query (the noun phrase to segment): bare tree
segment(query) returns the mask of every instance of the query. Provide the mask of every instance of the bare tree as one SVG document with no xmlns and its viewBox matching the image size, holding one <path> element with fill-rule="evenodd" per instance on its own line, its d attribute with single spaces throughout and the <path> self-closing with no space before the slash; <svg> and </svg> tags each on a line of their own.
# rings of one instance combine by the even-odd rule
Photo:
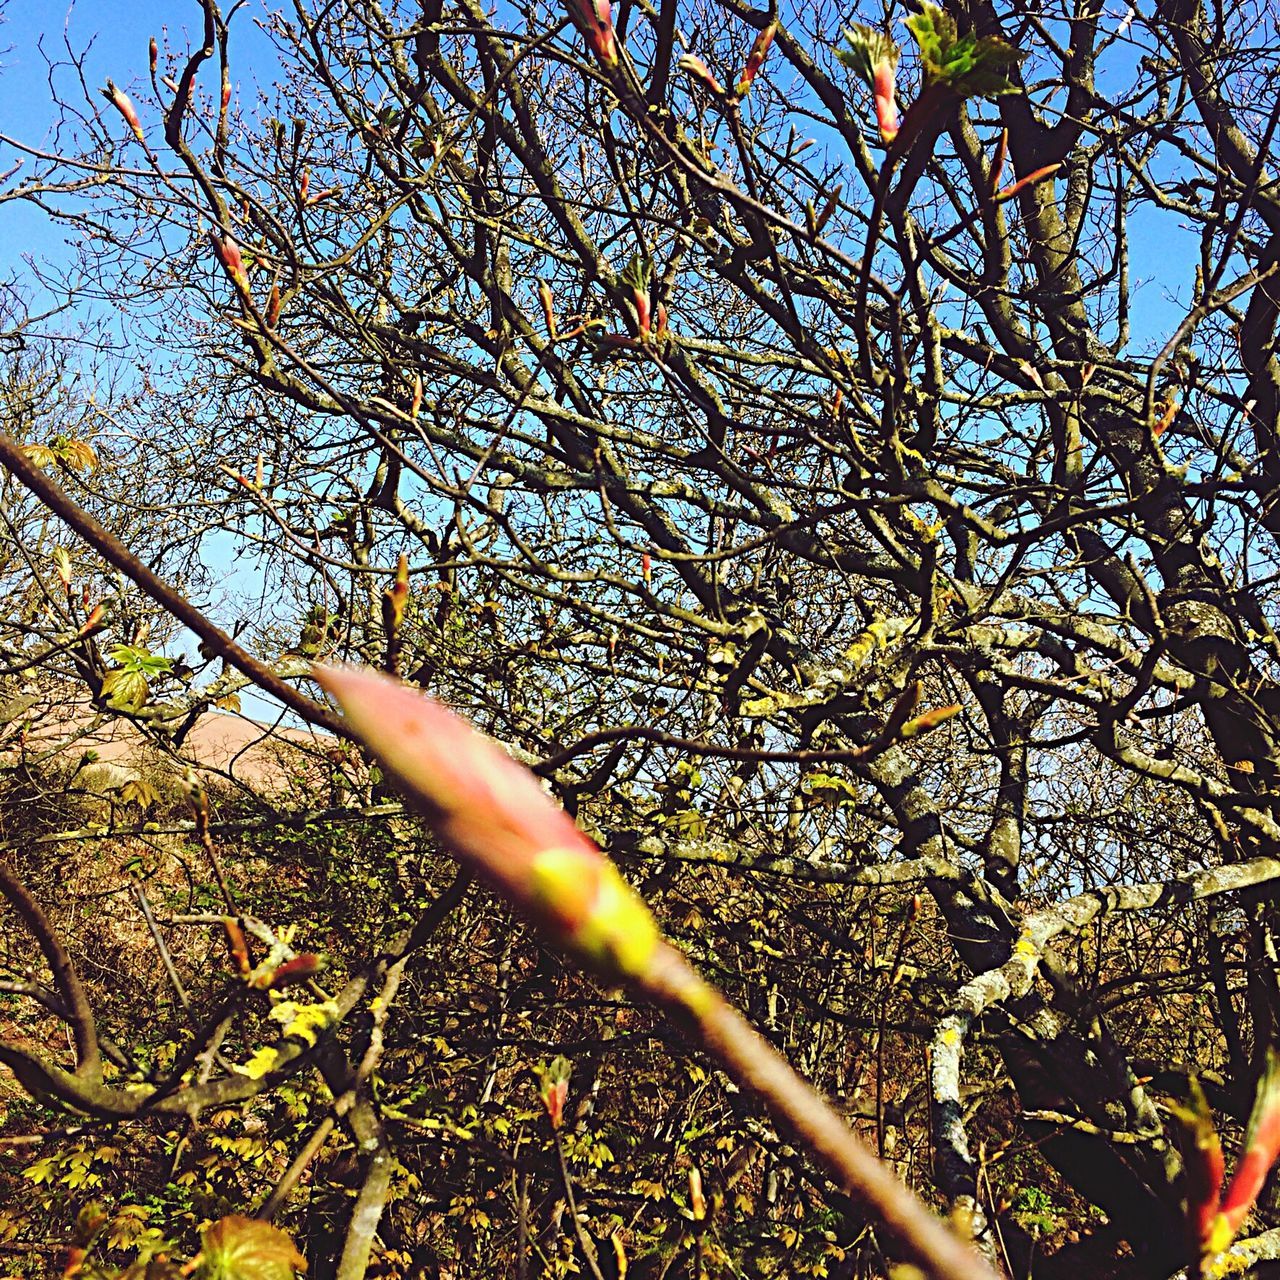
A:
<svg viewBox="0 0 1280 1280">
<path fill-rule="evenodd" d="M 1275 623 L 1280 374 L 1276 362 L 1280 200 L 1271 171 L 1277 53 L 1260 11 L 1160 0 L 1112 13 L 1093 0 L 1058 9 L 1006 0 L 873 13 L 852 29 L 826 4 L 778 15 L 738 3 L 451 4 L 299 4 L 265 22 L 280 59 L 277 83 L 255 91 L 237 71 L 228 17 L 204 0 L 202 43 L 152 52 L 150 73 L 67 111 L 79 148 L 32 158 L 29 194 L 81 229 L 94 276 L 135 309 L 137 339 L 172 369 L 127 417 L 177 496 L 165 512 L 175 550 L 221 528 L 261 576 L 263 607 L 232 651 L 207 622 L 213 649 L 323 725 L 291 659 L 324 654 L 388 668 L 451 702 L 536 764 L 574 814 L 673 916 L 696 907 L 695 958 L 748 953 L 747 920 L 784 969 L 822 939 L 823 975 L 758 975 L 762 1021 L 822 1087 L 843 1092 L 862 1043 L 880 1152 L 912 1090 L 888 1097 L 883 1045 L 931 1044 L 927 1089 L 937 1191 L 968 1214 L 989 1257 L 1023 1275 L 1031 1248 L 981 1157 L 1001 1122 L 1107 1225 L 1034 1268 L 1164 1276 L 1187 1263 L 1187 1183 L 1167 1110 L 1202 1075 L 1220 1120 L 1246 1120 L 1280 1013 L 1275 918 L 1280 650 Z M 895 899 L 891 886 L 927 892 L 934 944 L 889 944 L 864 909 Z M 383 1153 L 387 1120 L 361 1088 L 359 1055 L 340 1066 L 320 1056 L 364 1150 Z M 124 1105 L 106 1086 L 24 1058 L 24 1085 L 93 1114 Z M 187 1112 L 270 1086 L 217 1073 L 145 1105 Z M 414 928 L 337 998 L 347 1019 L 413 948 Z M 849 985 L 868 957 L 896 975 L 862 1006 Z M 928 736 L 901 735 L 923 712 L 962 708 Z M 1017 1109 L 998 1091 L 967 1106 L 971 1083 L 1008 1079 Z M 385 1167 L 369 1156 L 364 1186 L 386 1196 Z M 906 981 L 913 1025 L 889 1026 Z M 804 1030 L 778 1015 L 779 982 Z"/>
</svg>

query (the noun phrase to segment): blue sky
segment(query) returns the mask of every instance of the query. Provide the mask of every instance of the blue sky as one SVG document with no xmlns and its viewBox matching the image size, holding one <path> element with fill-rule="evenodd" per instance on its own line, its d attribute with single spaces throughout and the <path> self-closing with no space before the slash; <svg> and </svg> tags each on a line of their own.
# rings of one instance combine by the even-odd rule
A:
<svg viewBox="0 0 1280 1280">
<path fill-rule="evenodd" d="M 40 45 L 49 60 L 67 62 L 66 38 L 77 53 L 86 52 L 86 80 L 95 89 L 109 76 L 125 88 L 135 77 L 145 82 L 148 66 L 148 41 L 153 36 L 163 45 L 166 32 L 172 48 L 182 50 L 202 32 L 203 17 L 199 5 L 190 0 L 84 0 L 64 8 L 55 4 L 9 2 L 0 28 L 0 86 L 0 131 L 39 142 L 53 119 L 47 66 Z M 231 24 L 233 69 L 239 77 L 251 73 L 255 62 L 270 64 L 270 47 L 253 22 L 267 12 L 264 0 L 250 0 L 236 14 Z M 77 94 L 73 69 L 64 66 L 57 81 L 69 94 Z"/>
<path fill-rule="evenodd" d="M 70 7 L 11 1 L 0 29 L 0 133 L 34 147 L 56 149 L 56 112 L 51 84 L 75 108 L 84 110 L 84 92 L 67 47 L 83 56 L 84 83 L 95 96 L 109 76 L 128 92 L 135 81 L 145 93 L 148 77 L 148 42 L 153 37 L 176 52 L 184 52 L 202 32 L 202 12 L 194 0 L 84 0 Z M 69 263 L 68 232 L 52 224 L 43 212 L 18 200 L 0 204 L 0 278 L 17 278 L 37 310 L 43 301 L 27 262 L 30 258 Z M 233 71 L 237 86 L 249 91 L 257 68 L 266 68 L 262 78 L 270 81 L 273 51 L 252 20 L 266 11 L 263 0 L 251 0 L 235 17 L 232 28 Z M 254 572 L 232 560 L 228 538 L 209 537 L 202 548 L 206 563 L 223 565 L 238 590 L 252 593 Z M 273 702 L 246 690 L 242 702 L 248 714 L 270 719 L 276 712 Z M 18 152 L 0 142 L 0 173 L 10 169 Z M 184 633 L 169 648 L 195 654 L 196 639 Z M 32 168 L 29 158 L 16 176 L 18 181 Z M 64 317 L 50 322 L 56 328 L 68 323 Z"/>
<path fill-rule="evenodd" d="M 176 52 L 183 52 L 202 34 L 203 13 L 194 0 L 85 0 L 68 6 L 10 0 L 0 24 L 0 134 L 34 146 L 54 147 L 55 110 L 51 83 L 73 106 L 84 108 L 84 97 L 76 69 L 71 64 L 67 47 L 84 57 L 84 82 L 95 95 L 109 77 L 127 91 L 133 82 L 145 87 L 148 76 L 148 41 L 153 37 Z M 65 259 L 64 235 L 37 210 L 12 201 L 0 206 L 0 276 L 24 272 L 24 255 Z M 273 51 L 253 20 L 266 12 L 265 0 L 250 0 L 236 13 L 231 26 L 232 67 L 237 85 L 247 90 L 261 68 L 264 81 L 272 79 Z M 12 148 L 0 143 L 0 172 L 6 171 L 17 157 Z"/>
<path fill-rule="evenodd" d="M 83 102 L 82 92 L 66 46 L 84 55 L 85 82 L 94 93 L 110 77 L 128 91 L 131 82 L 147 83 L 148 41 L 153 36 L 176 51 L 185 50 L 202 29 L 202 12 L 195 0 L 84 0 L 67 7 L 10 0 L 0 30 L 0 133 L 36 145 L 53 145 L 54 115 L 48 61 L 64 64 L 53 71 L 55 85 L 74 104 Z M 1139 213 L 1131 229 L 1131 279 L 1135 286 L 1133 302 L 1134 347 L 1159 346 L 1180 317 L 1169 304 L 1170 293 L 1187 294 L 1198 249 L 1194 235 L 1178 236 L 1167 217 L 1158 218 L 1159 232 L 1143 233 L 1152 224 Z M 63 235 L 37 211 L 12 202 L 0 206 L 0 274 L 23 273 L 24 254 L 64 259 Z M 231 21 L 232 74 L 242 100 L 248 100 L 254 80 L 270 83 L 274 70 L 274 52 L 255 22 L 267 12 L 267 0 L 248 0 Z M 0 143 L 0 173 L 13 164 L 14 151 Z"/>
<path fill-rule="evenodd" d="M 181 54 L 199 37 L 203 17 L 196 0 L 82 0 L 70 7 L 10 0 L 4 25 L 0 27 L 0 133 L 55 150 L 55 114 L 48 62 L 55 62 L 54 85 L 70 104 L 84 110 L 84 90 L 67 48 L 84 57 L 84 85 L 94 97 L 109 76 L 128 92 L 135 83 L 144 95 L 148 77 L 148 41 L 153 36 L 165 47 Z M 1176 232 L 1169 218 L 1138 215 L 1131 226 L 1131 274 L 1133 282 L 1148 281 L 1133 294 L 1133 352 L 1157 350 L 1185 313 L 1169 302 L 1172 295 L 1188 296 L 1197 249 L 1195 236 Z M 24 257 L 67 261 L 66 232 L 52 225 L 40 210 L 13 201 L 0 206 L 0 277 L 31 278 Z M 274 77 L 275 54 L 255 22 L 265 14 L 268 0 L 249 0 L 234 16 L 231 31 L 233 83 L 242 102 L 252 102 L 255 81 L 269 84 Z M 227 581 L 246 593 L 253 592 L 253 569 L 232 560 L 220 539 L 204 548 L 208 562 L 227 566 Z M 16 156 L 12 148 L 0 142 L 0 173 L 8 169 Z M 144 109 L 144 120 L 155 130 L 154 116 Z"/>
</svg>

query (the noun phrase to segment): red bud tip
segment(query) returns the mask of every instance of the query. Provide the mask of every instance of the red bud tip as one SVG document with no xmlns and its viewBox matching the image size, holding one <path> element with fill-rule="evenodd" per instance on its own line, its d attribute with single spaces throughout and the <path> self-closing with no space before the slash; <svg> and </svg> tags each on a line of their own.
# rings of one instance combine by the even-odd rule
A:
<svg viewBox="0 0 1280 1280">
<path fill-rule="evenodd" d="M 469 724 L 423 694 L 389 678 L 353 668 L 316 667 L 312 675 L 340 704 L 349 725 L 399 785 L 407 800 L 422 813 L 443 845 L 510 899 L 558 943 L 573 950 L 587 965 L 606 976 L 638 979 L 647 973 L 661 941 L 653 916 L 617 869 L 543 790 L 535 777 Z"/>
<path fill-rule="evenodd" d="M 539 1083 L 539 1096 L 554 1131 L 562 1127 L 564 1108 L 567 1100 L 568 1086 L 572 1068 L 568 1060 L 562 1056 L 558 1056 L 549 1065 L 538 1069 Z"/>
<path fill-rule="evenodd" d="M 233 239 L 220 237 L 216 232 L 210 232 L 210 238 L 215 254 L 233 283 L 242 291 L 248 291 L 248 279 L 240 250 Z"/>
<path fill-rule="evenodd" d="M 892 143 L 899 132 L 899 120 L 895 97 L 895 68 L 886 61 L 876 65 L 873 85 L 877 123 L 882 141 L 887 144 Z"/>
<path fill-rule="evenodd" d="M 323 959 L 315 953 L 303 953 L 284 963 L 263 977 L 256 985 L 265 990 L 279 990 L 285 987 L 309 980 L 319 974 L 323 967 Z"/>
<path fill-rule="evenodd" d="M 601 64 L 607 67 L 617 66 L 619 59 L 609 0 L 568 0 L 570 15 L 582 31 L 587 42 Z"/>
<path fill-rule="evenodd" d="M 1253 1207 L 1280 1152 L 1280 1055 L 1269 1049 L 1266 1067 L 1261 1078 L 1247 1130 L 1246 1148 L 1222 1201 L 1221 1211 L 1233 1239 Z"/>
<path fill-rule="evenodd" d="M 996 199 L 998 203 L 1009 200 L 1025 189 L 1053 175 L 1062 167 L 1060 163 L 1054 163 L 1037 169 L 998 192 Z"/>
<path fill-rule="evenodd" d="M 603 856 L 544 791 L 535 777 L 459 716 L 420 692 L 384 676 L 354 667 L 316 667 L 315 679 L 338 701 L 350 726 L 397 779 L 453 853 L 531 912 L 546 916 L 535 899 L 534 862 L 544 850 L 567 849 L 580 853 L 589 896 L 594 893 L 597 865 L 604 865 Z"/>
<path fill-rule="evenodd" d="M 228 950 L 238 974 L 242 977 L 247 977 L 251 968 L 251 960 L 247 940 L 242 927 L 234 918 L 226 917 L 223 922 L 227 940 Z"/>
<path fill-rule="evenodd" d="M 651 329 L 651 301 L 648 289 L 632 288 L 633 303 L 636 311 L 639 336 L 643 340 L 649 337 Z"/>
<path fill-rule="evenodd" d="M 554 340 L 556 336 L 556 329 L 553 292 L 550 285 L 545 281 L 539 280 L 538 295 L 544 318 L 544 322 L 549 336 Z"/>
<path fill-rule="evenodd" d="M 838 57 L 872 88 L 874 94 L 877 123 L 882 140 L 887 144 L 896 138 L 899 126 L 895 97 L 895 77 L 900 54 L 898 46 L 883 32 L 861 23 L 845 30 L 845 37 L 849 47 L 838 52 Z"/>
</svg>

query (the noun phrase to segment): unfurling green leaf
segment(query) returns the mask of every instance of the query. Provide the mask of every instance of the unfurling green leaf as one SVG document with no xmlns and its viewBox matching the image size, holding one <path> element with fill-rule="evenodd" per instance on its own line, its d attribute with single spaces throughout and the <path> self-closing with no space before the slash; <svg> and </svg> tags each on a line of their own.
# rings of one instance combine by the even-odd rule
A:
<svg viewBox="0 0 1280 1280">
<path fill-rule="evenodd" d="M 855 24 L 844 30 L 844 37 L 849 47 L 836 49 L 836 57 L 864 80 L 869 87 L 873 86 L 877 70 L 884 65 L 896 70 L 900 55 L 899 47 L 887 34 L 865 24 Z"/>
<path fill-rule="evenodd" d="M 167 673 L 173 668 L 173 660 L 165 656 L 152 654 L 149 650 L 136 646 L 118 645 L 111 652 L 111 660 L 126 671 L 152 677 Z"/>
<path fill-rule="evenodd" d="M 633 289 L 642 290 L 648 290 L 652 281 L 653 269 L 651 261 L 638 255 L 633 255 L 627 266 L 620 274 L 620 281 Z"/>
<path fill-rule="evenodd" d="M 968 34 L 960 37 L 954 18 L 935 5 L 925 4 L 919 12 L 906 20 L 906 25 L 917 43 L 926 85 L 942 84 L 961 96 L 992 96 L 1018 91 L 1005 73 L 1017 65 L 1025 55 L 999 37 Z"/>
</svg>

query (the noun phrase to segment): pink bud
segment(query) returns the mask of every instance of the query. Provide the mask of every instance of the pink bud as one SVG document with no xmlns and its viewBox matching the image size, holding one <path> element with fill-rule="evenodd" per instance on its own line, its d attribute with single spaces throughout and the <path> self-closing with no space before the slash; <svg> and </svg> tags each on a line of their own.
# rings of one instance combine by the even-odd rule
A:
<svg viewBox="0 0 1280 1280">
<path fill-rule="evenodd" d="M 998 203 L 1009 200 L 1025 189 L 1053 175 L 1063 166 L 1059 163 L 1055 163 L 1038 168 L 998 192 L 995 198 Z"/>
<path fill-rule="evenodd" d="M 837 56 L 873 89 L 878 128 L 882 139 L 887 145 L 896 138 L 899 128 L 895 96 L 895 77 L 900 54 L 899 47 L 883 32 L 862 24 L 857 24 L 844 31 L 849 48 L 837 51 Z"/>
<path fill-rule="evenodd" d="M 559 1130 L 563 1122 L 564 1107 L 567 1099 L 569 1081 L 572 1067 L 568 1060 L 562 1056 L 558 1056 L 547 1066 L 538 1069 L 539 1083 L 539 1097 L 546 1111 L 553 1130 Z"/>
<path fill-rule="evenodd" d="M 149 61 L 150 71 L 154 74 L 157 68 L 158 62 L 158 47 L 157 42 L 153 36 L 149 42 Z"/>
<path fill-rule="evenodd" d="M 324 967 L 322 957 L 313 953 L 303 953 L 283 963 L 277 968 L 261 975 L 254 985 L 260 989 L 279 990 L 291 985 L 307 981 L 318 975 Z"/>
<path fill-rule="evenodd" d="M 1246 1148 L 1222 1201 L 1221 1210 L 1233 1238 L 1243 1224 L 1262 1189 L 1271 1168 L 1280 1154 L 1280 1056 L 1269 1050 L 1266 1068 L 1261 1079 L 1247 1131 Z"/>
<path fill-rule="evenodd" d="M 131 129 L 139 143 L 145 143 L 145 138 L 138 114 L 130 98 L 114 84 L 112 80 L 108 79 L 105 87 L 101 92 L 120 114 Z"/>
<path fill-rule="evenodd" d="M 231 237 L 220 237 L 216 231 L 210 233 L 211 242 L 215 253 L 227 274 L 239 290 L 248 291 L 248 279 L 239 248 Z"/>
<path fill-rule="evenodd" d="M 724 92 L 722 87 L 710 70 L 703 59 L 693 54 L 685 54 L 678 60 L 677 67 L 699 83 L 711 93 L 716 96 L 722 96 Z"/>
<path fill-rule="evenodd" d="M 648 338 L 651 328 L 651 301 L 648 289 L 632 288 L 633 303 L 636 311 L 639 335 L 642 340 Z"/>
<path fill-rule="evenodd" d="M 105 607 L 102 603 L 98 603 L 92 609 L 79 631 L 80 636 L 86 636 L 100 628 L 105 614 Z"/>
<path fill-rule="evenodd" d="M 543 312 L 545 325 L 549 336 L 555 341 L 556 336 L 556 327 L 553 292 L 551 286 L 544 280 L 539 280 L 538 295 Z"/>
<path fill-rule="evenodd" d="M 763 65 L 778 29 L 778 22 L 774 20 L 759 32 L 753 44 L 735 89 L 738 99 L 746 96 L 758 72 Z"/>
<path fill-rule="evenodd" d="M 895 90 L 895 66 L 886 59 L 875 64 L 873 85 L 877 122 L 882 141 L 888 144 L 896 138 L 899 128 L 899 119 L 896 105 Z"/>
<path fill-rule="evenodd" d="M 465 721 L 428 696 L 385 676 L 352 667 L 316 667 L 315 678 L 340 704 L 347 721 L 426 818 L 443 844 L 562 940 L 571 939 L 595 908 L 606 859 L 543 790 L 533 775 Z M 550 901 L 538 894 L 536 861 L 549 850 L 571 860 L 577 871 L 571 890 Z"/>
</svg>

